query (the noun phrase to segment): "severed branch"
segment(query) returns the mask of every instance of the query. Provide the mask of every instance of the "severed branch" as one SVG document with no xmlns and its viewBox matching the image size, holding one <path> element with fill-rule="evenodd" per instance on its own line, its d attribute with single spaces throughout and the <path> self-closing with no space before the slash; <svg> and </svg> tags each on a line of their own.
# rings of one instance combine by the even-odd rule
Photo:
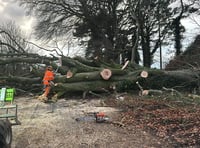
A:
<svg viewBox="0 0 200 148">
<path fill-rule="evenodd" d="M 176 90 L 172 88 L 168 88 L 164 87 L 162 89 L 166 91 L 171 91 L 172 96 L 173 95 L 177 94 L 178 96 L 182 97 L 182 94 Z"/>
<path fill-rule="evenodd" d="M 140 85 L 138 81 L 136 83 L 140 89 L 139 96 L 144 96 L 156 94 L 162 94 L 162 91 L 158 90 L 154 90 L 150 89 L 148 90 L 144 90 L 141 85 Z"/>
<path fill-rule="evenodd" d="M 24 41 L 35 46 L 40 49 L 51 52 L 55 51 L 58 56 L 63 56 L 63 54 L 60 50 L 61 54 L 59 53 L 58 52 L 56 49 L 51 50 L 41 47 L 38 45 L 34 43 L 29 41 Z"/>
</svg>

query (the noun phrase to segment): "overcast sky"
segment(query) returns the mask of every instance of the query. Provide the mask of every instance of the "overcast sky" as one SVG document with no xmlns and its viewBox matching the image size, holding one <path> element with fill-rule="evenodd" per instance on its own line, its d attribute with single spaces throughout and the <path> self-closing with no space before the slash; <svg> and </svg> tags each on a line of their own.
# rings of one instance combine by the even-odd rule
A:
<svg viewBox="0 0 200 148">
<path fill-rule="evenodd" d="M 0 0 L 0 16 L 1 20 L 0 24 L 11 20 L 15 22 L 21 29 L 29 38 L 31 34 L 31 36 L 30 40 L 35 43 L 38 44 L 43 47 L 49 49 L 49 47 L 46 47 L 47 45 L 35 40 L 34 39 L 31 33 L 33 32 L 32 27 L 33 29 L 34 20 L 35 22 L 34 18 L 26 15 L 25 12 L 24 8 L 18 5 L 18 3 L 16 3 L 16 0 Z M 82 52 L 71 50 L 70 51 L 69 56 L 76 55 L 82 55 Z M 70 44 L 70 48 L 76 48 L 78 44 L 76 46 L 75 44 L 77 43 L 72 43 L 74 44 Z M 68 54 L 68 47 L 65 52 L 65 50 L 64 49 L 64 53 L 67 52 L 66 54 Z M 71 37 L 70 40 L 72 40 Z"/>
<path fill-rule="evenodd" d="M 1 22 L 3 23 L 11 20 L 16 22 L 16 24 L 20 26 L 20 27 L 23 31 L 31 33 L 30 32 L 31 26 L 33 22 L 34 19 L 32 17 L 28 16 L 25 15 L 25 10 L 16 3 L 16 0 L 0 0 L 0 14 Z"/>
<path fill-rule="evenodd" d="M 16 22 L 21 28 L 23 30 L 30 33 L 32 31 L 30 31 L 34 22 L 34 21 L 33 17 L 27 16 L 26 17 L 24 8 L 19 6 L 16 2 L 16 0 L 0 0 L 0 14 L 1 22 L 5 22 L 9 20 L 12 20 Z M 196 31 L 196 28 L 194 31 L 194 29 L 196 26 L 192 21 L 187 19 L 188 20 L 184 20 L 181 22 L 185 25 L 187 34 L 191 37 L 192 37 L 194 33 L 198 31 L 199 28 L 200 31 L 200 26 Z"/>
</svg>

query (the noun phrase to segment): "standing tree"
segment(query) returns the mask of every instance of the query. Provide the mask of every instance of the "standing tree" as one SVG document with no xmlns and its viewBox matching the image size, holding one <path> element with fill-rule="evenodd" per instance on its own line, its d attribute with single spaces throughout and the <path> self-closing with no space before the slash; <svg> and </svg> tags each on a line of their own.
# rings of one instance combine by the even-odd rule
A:
<svg viewBox="0 0 200 148">
<path fill-rule="evenodd" d="M 69 30 L 73 29 L 73 25 L 78 21 L 81 21 L 82 14 L 80 12 L 80 6 L 79 0 L 61 0 L 57 1 L 53 0 L 43 0 L 39 1 L 35 0 L 18 0 L 23 7 L 24 5 L 27 10 L 27 13 L 36 17 L 38 22 L 37 23 L 35 27 L 35 33 L 38 38 L 38 39 L 42 39 L 49 40 L 55 37 L 59 36 L 63 36 L 68 33 Z"/>
<path fill-rule="evenodd" d="M 181 51 L 181 46 L 182 48 L 181 41 L 182 37 L 181 33 L 185 31 L 184 27 L 183 26 L 180 21 L 181 21 L 182 17 L 183 17 L 184 9 L 183 1 L 181 0 L 180 1 L 180 5 L 181 3 L 180 10 L 180 11 L 179 15 L 175 18 L 174 18 L 172 26 L 173 24 L 173 26 L 175 41 L 176 56 L 179 55 L 180 55 Z M 175 10 L 179 10 L 180 9 L 173 9 Z"/>
<path fill-rule="evenodd" d="M 38 18 L 38 22 L 35 28 L 37 38 L 50 40 L 58 36 L 65 36 L 70 30 L 74 30 L 74 35 L 82 40 L 87 42 L 86 47 L 86 57 L 92 59 L 97 57 L 107 62 L 110 61 L 118 62 L 121 55 L 127 55 L 121 57 L 124 59 L 129 59 L 133 63 L 139 63 L 140 58 L 139 53 L 140 49 L 142 52 L 143 65 L 150 68 L 153 62 L 154 55 L 164 42 L 164 40 L 171 31 L 172 34 L 172 21 L 176 29 L 176 41 L 177 53 L 180 53 L 181 43 L 181 30 L 180 21 L 182 17 L 182 10 L 177 19 L 172 18 L 176 11 L 175 8 L 172 12 L 169 6 L 174 0 L 157 0 L 153 1 L 149 0 L 129 0 L 125 1 L 121 0 L 68 0 L 62 0 L 58 1 L 50 0 L 19 0 L 21 4 L 26 7 L 29 13 L 34 15 Z"/>
<path fill-rule="evenodd" d="M 28 0 L 19 0 L 22 5 L 28 8 L 28 12 L 36 16 L 38 20 L 38 22 L 35 28 L 36 34 L 40 39 L 51 39 L 57 36 L 64 36 L 69 30 L 74 29 L 74 35 L 82 39 L 89 38 L 87 46 L 86 55 L 87 58 L 91 58 L 98 57 L 106 61 L 111 60 L 116 62 L 119 58 L 119 54 L 121 53 L 121 46 L 117 43 L 123 36 L 123 42 L 127 42 L 125 36 L 120 28 L 120 23 L 123 16 L 123 8 L 120 7 L 123 1 L 121 0 L 98 0 L 100 1 L 92 0 L 70 0 L 72 1 L 64 0 L 57 1 L 51 0 L 44 0 L 40 1 Z"/>
<path fill-rule="evenodd" d="M 143 55 L 143 65 L 146 67 L 150 67 L 152 63 L 153 57 L 159 46 L 161 40 L 162 41 L 163 41 L 167 34 L 168 34 L 172 15 L 170 12 L 170 8 L 168 7 L 170 3 L 170 0 L 158 1 L 148 1 L 142 0 L 138 1 L 134 0 L 129 0 L 127 4 L 129 7 L 128 11 L 134 16 L 131 22 L 132 24 L 137 26 L 139 31 L 139 35 L 138 48 L 142 49 Z M 159 33 L 160 31 L 160 35 L 159 37 Z"/>
<path fill-rule="evenodd" d="M 183 38 L 183 32 L 185 32 L 185 27 L 181 24 L 181 20 L 184 18 L 188 17 L 191 13 L 197 12 L 199 10 L 196 8 L 194 8 L 198 5 L 199 1 L 197 0 L 190 0 L 186 1 L 180 0 L 171 0 L 172 6 L 173 7 L 172 12 L 174 15 L 172 23 L 172 34 L 174 34 L 175 46 L 174 46 L 176 50 L 175 53 L 176 56 L 180 55 L 183 52 L 181 51 L 182 45 L 181 41 Z"/>
<path fill-rule="evenodd" d="M 91 0 L 90 2 L 86 3 L 85 1 L 81 1 L 82 9 L 81 9 L 83 16 L 83 21 L 76 24 L 76 31 L 75 35 L 78 37 L 89 36 L 90 38 L 88 42 L 88 47 L 86 51 L 86 57 L 88 58 L 92 58 L 97 57 L 106 61 L 111 60 L 112 60 L 116 62 L 119 54 L 117 50 L 116 52 L 115 45 L 115 41 L 117 33 L 118 28 L 117 28 L 119 20 L 118 21 L 117 10 L 121 0 L 116 0 L 112 1 L 106 0 L 101 0 L 97 1 Z"/>
<path fill-rule="evenodd" d="M 38 20 L 36 27 L 36 35 L 41 39 L 51 39 L 57 36 L 61 36 L 65 35 L 71 29 L 75 29 L 74 35 L 85 40 L 86 37 L 89 38 L 87 46 L 86 55 L 87 58 L 93 57 L 98 57 L 106 61 L 111 60 L 115 62 L 119 60 L 119 54 L 127 54 L 128 59 L 130 59 L 131 51 L 135 41 L 135 39 L 131 39 L 128 37 L 133 35 L 134 29 L 126 21 L 130 18 L 124 15 L 128 14 L 127 13 L 122 0 L 98 0 L 100 1 L 92 0 L 78 0 L 70 1 L 62 0 L 58 1 L 48 0 L 37 1 L 31 0 L 19 0 L 21 4 L 27 8 L 29 13 L 35 15 Z M 135 63 L 138 63 L 139 55 L 136 50 L 137 59 Z M 130 27 L 126 28 L 128 24 Z"/>
</svg>

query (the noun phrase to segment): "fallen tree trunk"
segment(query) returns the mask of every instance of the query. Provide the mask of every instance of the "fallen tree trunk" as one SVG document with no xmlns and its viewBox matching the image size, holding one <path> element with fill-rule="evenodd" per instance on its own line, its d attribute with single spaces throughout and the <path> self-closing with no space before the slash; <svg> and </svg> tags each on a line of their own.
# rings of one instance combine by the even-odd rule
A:
<svg viewBox="0 0 200 148">
<path fill-rule="evenodd" d="M 40 77 L 30 78 L 26 77 L 14 76 L 9 76 L 7 77 L 0 77 L 1 81 L 4 81 L 4 83 L 8 82 L 9 83 L 18 83 L 23 85 L 24 84 L 35 84 L 33 83 L 37 84 L 41 82 L 41 78 Z"/>
<path fill-rule="evenodd" d="M 95 80 L 97 81 L 88 81 L 82 82 L 66 83 L 57 83 L 54 89 L 55 91 L 60 92 L 58 91 L 74 92 L 79 91 L 79 92 L 83 91 L 81 92 L 88 91 L 102 91 L 106 89 L 110 89 L 110 87 L 112 83 L 113 82 L 107 81 L 101 81 Z"/>
<path fill-rule="evenodd" d="M 199 88 L 199 77 L 200 73 L 199 70 L 190 70 L 168 71 L 161 70 L 155 69 L 145 69 L 142 67 L 138 68 L 132 67 L 127 61 L 127 65 L 111 64 L 106 63 L 97 60 L 91 61 L 86 60 L 82 58 L 71 58 L 67 57 L 55 58 L 57 57 L 47 58 L 34 55 L 38 58 L 31 58 L 24 54 L 21 58 L 12 58 L 14 59 L 4 57 L 0 62 L 1 69 L 6 69 L 7 74 L 2 72 L 6 72 L 1 70 L 0 84 L 2 87 L 6 86 L 13 87 L 17 87 L 22 90 L 37 90 L 36 93 L 41 93 L 37 91 L 42 87 L 42 80 L 45 68 L 49 64 L 53 66 L 56 74 L 54 82 L 57 84 L 54 89 L 56 93 L 63 94 L 67 92 L 74 92 L 78 91 L 82 92 L 87 91 L 99 91 L 107 89 L 114 88 L 114 86 L 118 92 L 123 87 L 123 91 L 131 89 L 139 89 L 136 83 L 138 81 L 145 90 L 160 90 L 164 87 L 169 88 L 183 88 L 189 90 L 196 88 Z M 15 66 L 13 62 L 22 63 L 21 72 L 17 75 L 14 70 L 17 68 L 19 73 L 19 65 Z M 12 75 L 10 73 L 6 68 L 14 68 Z M 29 73 L 25 75 L 23 71 L 25 69 Z M 62 64 L 58 65 L 57 63 L 59 59 Z M 38 89 L 35 88 L 39 85 Z M 7 65 L 11 62 L 9 66 Z M 28 64 L 26 67 L 26 62 Z"/>
</svg>

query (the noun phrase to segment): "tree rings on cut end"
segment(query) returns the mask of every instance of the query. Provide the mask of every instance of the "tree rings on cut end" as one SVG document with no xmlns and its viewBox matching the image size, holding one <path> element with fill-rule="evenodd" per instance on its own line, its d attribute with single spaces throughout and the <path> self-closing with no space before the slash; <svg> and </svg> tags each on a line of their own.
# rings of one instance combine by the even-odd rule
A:
<svg viewBox="0 0 200 148">
<path fill-rule="evenodd" d="M 73 73 L 69 70 L 66 75 L 66 78 L 71 78 L 73 75 Z"/>
<path fill-rule="evenodd" d="M 149 94 L 149 90 L 143 90 L 142 92 L 142 96 L 147 96 Z"/>
<path fill-rule="evenodd" d="M 101 77 L 105 80 L 108 80 L 112 75 L 112 73 L 110 69 L 103 69 L 100 73 Z"/>
<path fill-rule="evenodd" d="M 142 78 L 147 78 L 148 76 L 148 72 L 144 71 L 142 71 L 140 75 Z"/>
</svg>

